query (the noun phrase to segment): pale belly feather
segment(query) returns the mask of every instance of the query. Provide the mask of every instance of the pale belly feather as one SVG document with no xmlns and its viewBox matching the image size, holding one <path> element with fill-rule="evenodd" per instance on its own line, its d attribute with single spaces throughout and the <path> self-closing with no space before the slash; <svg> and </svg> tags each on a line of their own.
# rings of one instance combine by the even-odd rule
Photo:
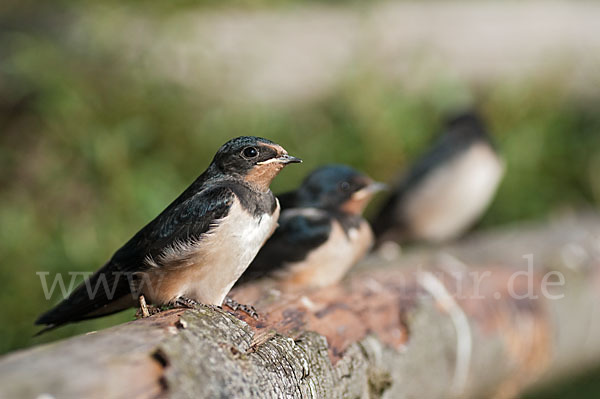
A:
<svg viewBox="0 0 600 399">
<path fill-rule="evenodd" d="M 279 276 L 284 284 L 302 286 L 322 287 L 334 284 L 341 280 L 351 267 L 366 254 L 373 244 L 373 234 L 370 227 L 366 221 L 361 223 L 359 227 L 350 229 L 347 235 L 339 223 L 334 221 L 330 235 L 327 241 L 318 248 L 314 250 L 302 261 L 289 264 L 284 268 Z"/>
<path fill-rule="evenodd" d="M 504 172 L 504 164 L 488 146 L 483 144 L 472 145 L 467 153 L 436 171 L 408 198 L 402 210 L 403 216 L 409 223 L 413 238 L 440 241 L 448 240 L 460 234 L 476 220 L 486 208 L 493 196 Z"/>
</svg>

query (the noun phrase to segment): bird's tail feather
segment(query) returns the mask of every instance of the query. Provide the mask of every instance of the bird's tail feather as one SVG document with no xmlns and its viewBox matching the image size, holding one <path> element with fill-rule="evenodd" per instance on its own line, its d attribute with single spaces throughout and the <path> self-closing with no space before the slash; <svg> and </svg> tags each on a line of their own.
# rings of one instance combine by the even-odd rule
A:
<svg viewBox="0 0 600 399">
<path fill-rule="evenodd" d="M 35 323 L 37 325 L 48 325 L 36 335 L 38 335 L 64 324 L 71 322 L 84 320 L 111 314 L 130 307 L 136 301 L 131 295 L 130 283 L 125 275 L 110 272 L 110 264 L 107 264 L 88 279 L 81 284 L 65 299 L 53 308 L 39 316 Z"/>
</svg>

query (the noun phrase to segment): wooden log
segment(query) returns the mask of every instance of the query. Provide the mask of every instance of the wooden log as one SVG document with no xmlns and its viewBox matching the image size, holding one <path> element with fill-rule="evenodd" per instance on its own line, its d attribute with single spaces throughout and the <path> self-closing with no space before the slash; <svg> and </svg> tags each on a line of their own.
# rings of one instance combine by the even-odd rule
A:
<svg viewBox="0 0 600 399">
<path fill-rule="evenodd" d="M 256 320 L 242 313 L 206 307 L 195 310 L 172 310 L 105 330 L 10 354 L 0 359 L 0 398 L 242 398 L 321 397 L 384 398 L 514 397 L 526 387 L 565 376 L 600 362 L 600 219 L 588 215 L 539 226 L 515 227 L 475 237 L 452 247 L 416 250 L 402 255 L 389 249 L 369 258 L 341 284 L 312 292 L 284 293 L 272 282 L 264 281 L 238 288 L 233 295 L 240 302 L 255 304 L 261 316 Z"/>
</svg>

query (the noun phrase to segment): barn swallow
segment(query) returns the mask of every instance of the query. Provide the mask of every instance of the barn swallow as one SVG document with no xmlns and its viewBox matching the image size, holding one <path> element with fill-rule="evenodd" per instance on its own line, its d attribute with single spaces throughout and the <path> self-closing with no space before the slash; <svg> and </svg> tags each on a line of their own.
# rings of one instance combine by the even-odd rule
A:
<svg viewBox="0 0 600 399">
<path fill-rule="evenodd" d="M 372 245 L 374 239 L 369 223 L 360 215 L 374 194 L 385 186 L 350 167 L 342 165 L 332 165 L 319 168 L 308 175 L 298 190 L 281 195 L 283 202 L 279 226 L 273 235 L 266 243 L 239 281 L 240 284 L 260 277 L 269 276 L 289 287 L 321 287 L 333 284 L 340 280 L 350 268 L 368 252 Z"/>
<path fill-rule="evenodd" d="M 286 164 L 302 162 L 299 158 L 291 156 L 279 145 L 265 139 L 256 137 L 238 137 L 227 142 L 217 152 L 209 167 L 177 198 L 161 213 L 118 250 L 107 263 L 54 308 L 40 316 L 35 323 L 53 328 L 66 323 L 107 315 L 135 306 L 138 299 L 157 305 L 189 306 L 198 303 L 220 306 L 234 283 L 239 278 L 276 227 L 280 209 L 279 203 L 269 188 L 270 183 Z"/>
<path fill-rule="evenodd" d="M 474 113 L 466 113 L 449 120 L 445 130 L 429 152 L 420 158 L 392 191 L 392 194 L 373 221 L 373 227 L 378 244 L 387 241 L 405 242 L 414 240 L 419 241 L 440 242 L 449 240 L 459 236 L 475 223 L 491 202 L 504 173 L 504 163 L 498 154 L 495 146 L 481 118 Z"/>
</svg>

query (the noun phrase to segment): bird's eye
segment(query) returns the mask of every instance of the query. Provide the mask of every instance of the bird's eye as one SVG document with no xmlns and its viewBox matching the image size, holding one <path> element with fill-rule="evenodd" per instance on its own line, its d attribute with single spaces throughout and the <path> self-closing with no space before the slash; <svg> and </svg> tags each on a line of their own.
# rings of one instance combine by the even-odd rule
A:
<svg viewBox="0 0 600 399">
<path fill-rule="evenodd" d="M 257 157 L 258 155 L 258 150 L 254 147 L 248 147 L 244 149 L 242 153 L 243 157 L 248 159 Z"/>
<path fill-rule="evenodd" d="M 346 182 L 342 182 L 340 185 L 340 189 L 345 192 L 349 191 L 350 189 L 350 183 Z"/>
</svg>

